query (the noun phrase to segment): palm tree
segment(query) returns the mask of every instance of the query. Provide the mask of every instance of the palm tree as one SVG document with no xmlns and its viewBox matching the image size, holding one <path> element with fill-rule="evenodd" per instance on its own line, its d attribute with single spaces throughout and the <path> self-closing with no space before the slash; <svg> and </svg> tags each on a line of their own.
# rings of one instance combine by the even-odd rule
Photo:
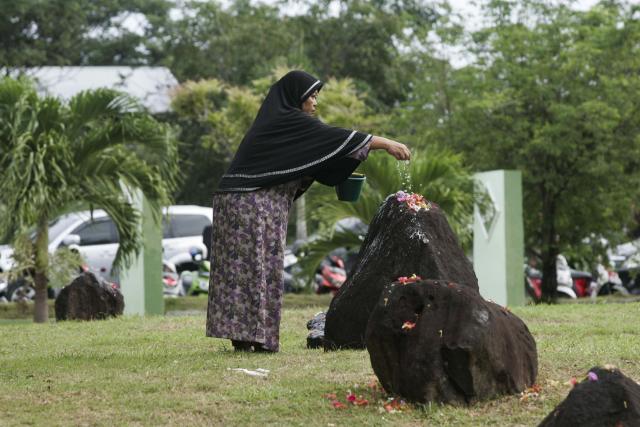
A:
<svg viewBox="0 0 640 427">
<path fill-rule="evenodd" d="M 462 157 L 445 149 L 432 147 L 421 152 L 414 151 L 410 165 L 404 165 L 387 155 L 379 153 L 371 153 L 368 160 L 362 163 L 358 170 L 368 177 L 359 200 L 354 203 L 338 202 L 332 188 L 316 185 L 310 189 L 308 198 L 311 219 L 320 224 L 320 237 L 308 243 L 303 251 L 304 255 L 301 260 L 302 276 L 305 280 L 309 280 L 320 261 L 332 250 L 339 247 L 358 248 L 363 238 L 355 232 L 348 230 L 336 229 L 335 225 L 341 219 L 355 217 L 367 224 L 371 221 L 386 197 L 402 189 L 424 195 L 427 199 L 438 204 L 447 215 L 448 220 L 463 246 L 468 246 L 472 239 L 471 218 L 474 200 L 473 182 L 471 174 L 463 165 Z M 406 177 L 402 175 L 408 175 L 411 179 L 408 183 Z"/>
<path fill-rule="evenodd" d="M 33 249 L 34 283 L 36 291 L 34 317 L 34 322 L 45 322 L 49 318 L 47 305 L 48 223 L 57 215 L 82 204 L 104 209 L 114 221 L 119 234 L 120 243 L 114 266 L 126 266 L 138 252 L 141 244 L 137 225 L 140 215 L 128 200 L 123 187 L 141 189 L 159 220 L 162 204 L 167 203 L 175 187 L 177 174 L 177 143 L 169 126 L 158 122 L 142 108 L 136 100 L 118 91 L 103 89 L 82 92 L 66 103 L 52 97 L 39 98 L 29 80 L 5 78 L 0 81 L 0 189 L 2 208 L 0 219 L 0 234 L 13 241 L 28 230 L 35 230 Z"/>
</svg>

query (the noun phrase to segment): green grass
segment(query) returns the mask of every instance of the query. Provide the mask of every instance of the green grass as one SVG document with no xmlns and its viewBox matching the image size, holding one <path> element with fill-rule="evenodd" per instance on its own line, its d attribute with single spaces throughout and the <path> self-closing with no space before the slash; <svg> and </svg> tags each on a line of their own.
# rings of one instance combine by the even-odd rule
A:
<svg viewBox="0 0 640 427">
<path fill-rule="evenodd" d="M 593 365 L 614 364 L 635 380 L 640 380 L 640 303 L 542 306 L 513 309 L 528 325 L 536 339 L 539 353 L 539 384 L 544 388 L 539 398 L 521 402 L 518 396 L 509 396 L 464 407 L 440 406 L 410 406 L 400 413 L 386 413 L 382 408 L 382 395 L 366 387 L 373 377 L 367 351 L 325 352 L 305 349 L 306 321 L 318 311 L 326 308 L 328 298 L 318 299 L 316 305 L 310 305 L 315 295 L 289 297 L 283 315 L 280 354 L 235 354 L 226 340 L 211 339 L 204 336 L 205 312 L 187 316 L 131 317 L 95 322 L 67 322 L 38 325 L 22 320 L 4 321 L 0 326 L 2 341 L 0 348 L 0 425 L 314 425 L 456 425 L 535 426 L 567 394 L 570 386 L 563 384 L 572 376 L 582 377 Z M 369 406 L 335 410 L 323 395 L 336 392 L 343 402 L 348 389 L 370 400 Z M 257 378 L 233 371 L 228 368 L 269 369 L 268 379 Z"/>
<path fill-rule="evenodd" d="M 165 313 L 180 312 L 205 311 L 208 303 L 207 295 L 203 294 L 197 296 L 190 296 L 182 298 L 165 298 Z M 284 308 L 301 308 L 313 306 L 324 305 L 328 306 L 331 299 L 331 294 L 319 295 L 301 293 L 303 294 L 286 294 L 284 297 Z M 0 324 L 11 319 L 33 319 L 33 302 L 23 302 L 21 303 L 0 303 Z M 48 300 L 49 314 L 49 318 L 55 318 L 54 305 L 54 300 Z"/>
</svg>

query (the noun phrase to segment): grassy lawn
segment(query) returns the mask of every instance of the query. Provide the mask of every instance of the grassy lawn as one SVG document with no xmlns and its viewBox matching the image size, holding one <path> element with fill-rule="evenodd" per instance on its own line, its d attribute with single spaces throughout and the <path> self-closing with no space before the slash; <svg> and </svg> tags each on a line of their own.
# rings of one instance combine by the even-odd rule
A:
<svg viewBox="0 0 640 427">
<path fill-rule="evenodd" d="M 567 393 L 570 387 L 564 383 L 572 376 L 581 377 L 594 365 L 614 364 L 635 380 L 640 380 L 640 303 L 616 304 L 583 304 L 529 307 L 512 310 L 528 324 L 538 343 L 540 397 L 523 402 L 518 396 L 510 396 L 465 407 L 439 406 L 408 406 L 398 413 L 387 413 L 382 407 L 383 395 L 367 386 L 374 377 L 366 351 L 326 352 L 306 349 L 306 321 L 328 304 L 328 297 L 288 296 L 281 332 L 281 353 L 273 355 L 233 353 L 228 341 L 204 338 L 205 315 L 202 311 L 191 315 L 141 318 L 133 317 L 97 322 L 67 322 L 36 325 L 24 320 L 1 320 L 0 374 L 0 425 L 252 425 L 271 424 L 294 425 L 460 425 L 535 426 Z M 324 394 L 335 393 L 344 403 L 348 389 L 369 400 L 369 406 L 334 409 Z M 270 371 L 267 378 L 252 377 L 231 368 L 266 369 Z"/>
<path fill-rule="evenodd" d="M 180 298 L 165 298 L 165 313 L 172 314 L 179 312 L 185 313 L 197 311 L 206 311 L 208 300 L 206 295 L 202 294 L 197 296 L 191 296 Z M 318 295 L 312 294 L 285 294 L 284 299 L 284 308 L 300 308 L 318 306 L 328 306 L 331 300 L 331 294 Z M 0 303 L 0 324 L 7 323 L 12 320 L 22 319 L 29 320 L 33 318 L 33 302 L 23 302 L 21 303 Z M 54 302 L 53 298 L 48 300 L 49 312 L 49 317 L 55 320 Z"/>
</svg>

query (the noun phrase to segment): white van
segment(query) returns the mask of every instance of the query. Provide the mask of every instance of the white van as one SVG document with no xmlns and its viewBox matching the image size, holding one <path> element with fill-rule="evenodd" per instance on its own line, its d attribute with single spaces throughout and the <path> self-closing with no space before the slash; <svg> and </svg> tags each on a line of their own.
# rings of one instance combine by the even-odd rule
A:
<svg viewBox="0 0 640 427">
<path fill-rule="evenodd" d="M 92 214 L 88 211 L 70 213 L 57 218 L 49 224 L 49 252 L 52 253 L 61 246 L 67 246 L 78 243 L 80 252 L 90 268 L 101 273 L 107 280 L 114 280 L 110 273 L 111 269 L 118 247 L 118 235 L 114 223 L 103 210 L 94 210 Z M 163 236 L 162 240 L 163 258 L 168 259 L 182 253 L 188 253 L 191 248 L 196 247 L 202 249 L 204 255 L 208 256 L 207 249 L 203 242 L 203 229 L 212 223 L 212 208 L 191 205 L 175 205 L 163 208 Z M 7 245 L 0 247 L 0 270 L 5 271 L 11 268 L 13 249 Z"/>
</svg>

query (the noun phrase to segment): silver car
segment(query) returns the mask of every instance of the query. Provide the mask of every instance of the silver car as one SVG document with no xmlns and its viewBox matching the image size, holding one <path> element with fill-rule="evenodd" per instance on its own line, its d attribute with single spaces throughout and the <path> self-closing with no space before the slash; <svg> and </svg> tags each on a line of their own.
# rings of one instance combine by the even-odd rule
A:
<svg viewBox="0 0 640 427">
<path fill-rule="evenodd" d="M 110 281 L 117 281 L 117 278 L 111 276 L 111 269 L 118 247 L 118 234 L 113 222 L 103 210 L 94 210 L 92 215 L 90 211 L 73 212 L 59 217 L 49 224 L 49 252 L 53 253 L 58 247 L 65 246 L 78 245 L 78 249 L 90 268 L 98 272 Z M 169 259 L 181 253 L 188 253 L 191 248 L 201 248 L 204 254 L 208 256 L 206 247 L 203 243 L 203 229 L 212 223 L 212 208 L 191 205 L 175 205 L 163 208 L 163 236 L 162 240 L 163 258 Z M 8 271 L 13 264 L 12 254 L 13 250 L 9 245 L 0 246 L 0 271 Z"/>
</svg>

